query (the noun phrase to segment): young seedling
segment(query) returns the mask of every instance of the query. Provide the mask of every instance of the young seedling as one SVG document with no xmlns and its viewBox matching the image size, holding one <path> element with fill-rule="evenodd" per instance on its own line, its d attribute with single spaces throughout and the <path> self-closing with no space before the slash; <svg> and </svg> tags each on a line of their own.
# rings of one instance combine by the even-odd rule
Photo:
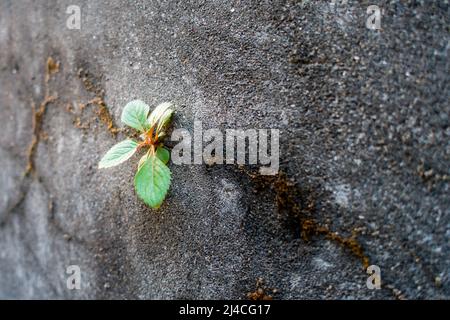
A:
<svg viewBox="0 0 450 320">
<path fill-rule="evenodd" d="M 104 156 L 99 163 L 99 168 L 106 168 L 115 166 L 129 159 L 135 152 L 148 147 L 148 150 L 140 160 L 138 164 L 137 172 L 134 179 L 135 189 L 138 196 L 148 205 L 153 208 L 158 208 L 164 200 L 170 185 L 171 173 L 169 169 L 166 165 L 169 160 L 170 155 L 168 150 L 162 146 L 161 140 L 165 135 L 164 130 L 170 121 L 174 111 L 170 108 L 174 105 L 170 103 L 163 103 L 157 106 L 149 116 L 150 106 L 139 100 L 135 100 L 128 103 L 122 112 L 121 121 L 127 125 L 141 132 L 140 138 L 143 140 L 139 142 L 129 139 L 127 139 L 113 146 Z"/>
</svg>

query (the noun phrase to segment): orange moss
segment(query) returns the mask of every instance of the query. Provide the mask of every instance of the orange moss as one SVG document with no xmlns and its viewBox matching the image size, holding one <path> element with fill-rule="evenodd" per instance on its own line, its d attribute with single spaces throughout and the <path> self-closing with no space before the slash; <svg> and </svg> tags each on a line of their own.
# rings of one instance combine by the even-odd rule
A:
<svg viewBox="0 0 450 320">
<path fill-rule="evenodd" d="M 106 104 L 104 100 L 104 90 L 100 86 L 96 85 L 93 77 L 87 72 L 82 69 L 79 69 L 78 76 L 81 80 L 86 91 L 95 94 L 95 97 L 86 103 L 80 103 L 79 106 L 82 113 L 88 106 L 92 105 L 97 107 L 94 111 L 98 119 L 106 126 L 108 130 L 111 134 L 115 135 L 121 130 L 115 126 L 113 119 Z M 89 127 L 89 123 L 82 125 L 81 120 L 75 125 L 78 127 Z"/>
<path fill-rule="evenodd" d="M 365 270 L 370 265 L 368 257 L 364 253 L 362 246 L 358 242 L 356 237 L 356 233 L 352 232 L 352 236 L 348 237 L 344 237 L 340 236 L 337 232 L 330 231 L 328 227 L 318 225 L 314 220 L 310 219 L 305 219 L 302 223 L 301 230 L 302 228 L 302 237 L 305 241 L 309 241 L 313 235 L 322 235 L 326 238 L 335 242 L 347 249 L 355 256 L 359 258 Z"/>
<path fill-rule="evenodd" d="M 27 163 L 24 174 L 27 175 L 34 170 L 34 158 L 36 149 L 41 137 L 45 137 L 47 135 L 41 132 L 42 128 L 43 119 L 48 105 L 49 104 L 57 99 L 57 95 L 50 95 L 49 91 L 49 83 L 51 76 L 59 71 L 59 62 L 55 62 L 51 56 L 47 59 L 44 85 L 45 87 L 45 94 L 44 98 L 37 109 L 34 101 L 31 102 L 32 114 L 32 127 L 33 135 L 27 153 Z"/>
<path fill-rule="evenodd" d="M 352 230 L 352 235 L 348 237 L 341 236 L 336 232 L 331 231 L 327 226 L 321 225 L 313 218 L 316 206 L 316 200 L 314 192 L 299 189 L 293 182 L 289 180 L 285 173 L 281 172 L 276 176 L 262 176 L 248 171 L 243 168 L 239 168 L 248 175 L 257 186 L 270 187 L 275 191 L 275 198 L 278 212 L 284 212 L 299 225 L 301 237 L 305 241 L 310 241 L 313 236 L 324 236 L 325 238 L 335 242 L 346 249 L 360 260 L 365 270 L 370 264 L 369 259 L 365 254 L 362 245 L 358 242 L 356 230 Z"/>
<path fill-rule="evenodd" d="M 47 85 L 52 75 L 59 72 L 59 68 L 60 64 L 59 61 L 57 62 L 54 61 L 52 57 L 48 57 L 47 61 L 46 66 L 45 83 L 46 81 Z"/>
<path fill-rule="evenodd" d="M 88 104 L 93 104 L 97 106 L 98 107 L 95 112 L 100 120 L 100 121 L 104 123 L 109 131 L 113 134 L 117 134 L 120 130 L 119 128 L 115 127 L 112 117 L 103 99 L 99 97 L 95 97 L 95 98 L 88 102 Z"/>
<path fill-rule="evenodd" d="M 255 291 L 247 293 L 247 298 L 251 300 L 257 301 L 258 300 L 272 300 L 274 296 L 266 294 L 271 290 L 273 294 L 277 292 L 277 290 L 275 289 L 271 289 L 267 288 L 264 284 L 264 280 L 262 278 L 258 278 L 256 281 L 256 287 Z"/>
</svg>

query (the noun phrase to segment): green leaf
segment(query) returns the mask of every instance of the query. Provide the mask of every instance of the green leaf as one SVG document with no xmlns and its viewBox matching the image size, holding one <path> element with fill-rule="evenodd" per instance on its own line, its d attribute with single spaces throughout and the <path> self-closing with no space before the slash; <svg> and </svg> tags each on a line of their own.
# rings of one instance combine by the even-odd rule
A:
<svg viewBox="0 0 450 320">
<path fill-rule="evenodd" d="M 156 156 L 165 164 L 167 164 L 170 158 L 170 153 L 166 148 L 162 147 L 158 147 L 156 150 Z M 149 156 L 148 152 L 141 157 L 141 158 L 138 163 L 138 170 L 140 169 Z"/>
<path fill-rule="evenodd" d="M 170 108 L 174 106 L 171 102 L 166 102 L 159 105 L 153 110 L 148 119 L 148 122 L 150 126 L 158 125 L 157 126 L 157 131 L 155 132 L 158 132 L 169 122 L 174 111 Z"/>
<path fill-rule="evenodd" d="M 147 116 L 149 112 L 150 107 L 142 101 L 138 100 L 135 100 L 128 103 L 123 110 L 121 118 L 121 121 L 127 125 L 142 132 L 146 131 L 149 127 L 147 120 Z"/>
<path fill-rule="evenodd" d="M 99 163 L 99 168 L 106 168 L 110 167 L 115 166 L 129 159 L 135 152 L 137 150 L 138 144 L 137 142 L 128 139 L 121 142 L 113 146 L 103 157 Z"/>
<path fill-rule="evenodd" d="M 141 168 L 145 161 L 145 159 L 146 161 L 148 157 L 148 153 L 146 153 L 146 154 L 142 156 L 138 163 L 138 171 Z"/>
<path fill-rule="evenodd" d="M 150 155 L 141 166 L 135 176 L 135 187 L 137 195 L 148 205 L 153 208 L 158 208 L 164 200 L 170 185 L 171 173 L 168 167 L 155 155 Z"/>
<path fill-rule="evenodd" d="M 174 111 L 171 109 L 167 109 L 160 118 L 158 122 L 158 124 L 156 132 L 159 134 L 164 127 L 168 124 L 171 119 L 172 115 Z"/>
<path fill-rule="evenodd" d="M 162 147 L 158 147 L 156 151 L 156 156 L 165 164 L 167 164 L 170 158 L 170 154 L 168 150 L 166 148 Z"/>
</svg>

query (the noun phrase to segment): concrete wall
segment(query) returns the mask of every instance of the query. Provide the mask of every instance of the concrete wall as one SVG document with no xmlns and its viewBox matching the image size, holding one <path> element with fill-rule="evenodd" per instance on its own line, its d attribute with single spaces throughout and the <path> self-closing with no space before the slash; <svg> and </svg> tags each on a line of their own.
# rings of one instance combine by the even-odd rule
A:
<svg viewBox="0 0 450 320">
<path fill-rule="evenodd" d="M 321 298 L 449 298 L 450 237 L 449 158 L 449 6 L 442 1 L 350 1 L 346 7 L 333 7 L 329 1 L 83 1 L 17 1 L 0 2 L 0 298 L 245 298 L 257 288 L 276 299 Z M 124 128 L 119 119 L 125 103 L 138 97 L 153 106 L 169 99 L 178 105 L 173 127 L 192 130 L 194 120 L 202 120 L 204 128 L 280 128 L 281 173 L 278 177 L 259 176 L 254 168 L 229 165 L 169 165 L 174 176 L 168 197 L 158 212 L 147 207 L 134 195 L 133 178 L 138 157 L 110 170 L 97 170 L 98 161 L 109 147 L 132 133 L 121 129 L 116 135 L 107 128 Z M 382 290 L 369 290 L 366 286 L 366 263 L 381 267 Z M 367 8 L 372 3 L 383 9 L 380 31 L 366 29 Z M 81 8 L 81 30 L 71 30 L 66 27 L 66 8 L 73 3 Z M 67 290 L 65 270 L 71 264 L 81 268 L 81 290 Z M 49 56 L 56 62 L 46 71 Z M 34 138 L 35 151 L 28 152 Z M 24 176 L 28 164 L 34 169 Z M 95 98 L 94 103 L 79 107 Z"/>
</svg>

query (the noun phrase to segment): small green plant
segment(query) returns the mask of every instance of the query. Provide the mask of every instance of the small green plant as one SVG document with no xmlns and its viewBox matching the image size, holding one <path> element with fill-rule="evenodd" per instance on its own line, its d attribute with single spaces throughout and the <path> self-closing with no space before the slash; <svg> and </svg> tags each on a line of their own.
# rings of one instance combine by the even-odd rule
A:
<svg viewBox="0 0 450 320">
<path fill-rule="evenodd" d="M 135 100 L 128 103 L 123 110 L 121 117 L 121 121 L 127 125 L 141 132 L 141 142 L 137 142 L 131 139 L 127 139 L 113 146 L 104 156 L 99 163 L 99 168 L 106 168 L 115 166 L 127 160 L 137 151 L 145 147 L 149 148 L 145 155 L 140 159 L 134 181 L 136 193 L 146 204 L 153 208 L 158 208 L 164 200 L 170 185 L 171 173 L 169 169 L 166 165 L 169 160 L 170 155 L 168 150 L 164 148 L 161 141 L 165 134 L 164 130 L 169 123 L 174 111 L 170 108 L 174 105 L 170 103 L 163 103 L 157 106 L 149 116 L 150 106 L 139 100 Z"/>
</svg>

